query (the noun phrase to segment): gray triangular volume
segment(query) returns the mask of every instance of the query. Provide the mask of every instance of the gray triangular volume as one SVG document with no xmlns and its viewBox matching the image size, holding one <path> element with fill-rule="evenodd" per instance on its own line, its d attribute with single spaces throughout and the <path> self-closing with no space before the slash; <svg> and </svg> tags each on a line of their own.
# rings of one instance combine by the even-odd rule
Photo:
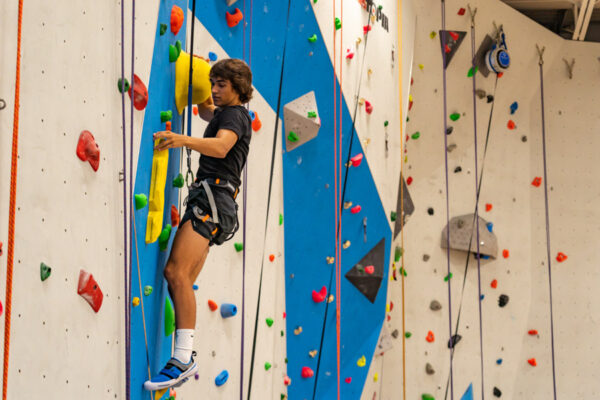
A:
<svg viewBox="0 0 600 400">
<path fill-rule="evenodd" d="M 477 254 L 477 233 L 475 223 L 475 214 L 466 214 L 468 215 L 457 216 L 452 218 L 442 232 L 441 239 L 441 248 L 448 248 L 448 227 L 449 225 L 450 237 L 449 243 L 450 249 L 455 250 L 467 251 L 472 253 Z M 480 216 L 478 220 L 479 230 L 479 236 L 480 242 L 479 251 L 481 255 L 496 259 L 498 250 L 497 239 L 494 233 L 488 227 L 488 222 Z"/>
<path fill-rule="evenodd" d="M 376 349 L 376 356 L 381 355 L 392 348 L 393 346 L 392 339 L 388 329 L 385 324 L 384 324 L 380 333 L 380 335 L 378 343 Z"/>
<path fill-rule="evenodd" d="M 439 33 L 442 52 L 442 56 L 446 54 L 446 62 L 444 67 L 447 68 L 451 60 L 458 49 L 461 43 L 466 35 L 466 32 L 462 31 L 444 31 L 440 30 Z M 454 39 L 450 33 L 459 35 L 457 39 Z M 445 53 L 446 46 L 447 44 L 450 50 L 447 54 Z"/>
<path fill-rule="evenodd" d="M 486 35 L 474 57 L 474 64 L 478 67 L 478 71 L 484 76 L 487 77 L 491 72 L 487 66 L 485 58 L 487 53 L 491 48 L 493 44 L 493 40 L 490 35 Z"/>
<path fill-rule="evenodd" d="M 284 105 L 284 117 L 285 131 L 286 151 L 291 151 L 314 138 L 317 137 L 321 123 L 318 110 L 314 90 Z M 294 141 L 289 139 L 291 131 L 297 136 L 298 140 Z"/>
<path fill-rule="evenodd" d="M 396 218 L 394 230 L 394 240 L 401 231 L 403 225 L 405 225 L 407 221 L 407 217 L 413 213 L 415 208 L 413 203 L 405 181 L 402 175 L 400 181 L 400 186 L 398 192 L 396 212 Z M 401 208 L 403 206 L 404 209 L 402 213 Z"/>
<path fill-rule="evenodd" d="M 383 278 L 385 254 L 385 238 L 382 238 L 378 244 L 374 247 L 362 258 L 360 262 L 347 272 L 345 276 L 371 303 L 374 303 Z M 370 275 L 364 268 L 369 266 L 374 266 L 374 271 Z"/>
</svg>

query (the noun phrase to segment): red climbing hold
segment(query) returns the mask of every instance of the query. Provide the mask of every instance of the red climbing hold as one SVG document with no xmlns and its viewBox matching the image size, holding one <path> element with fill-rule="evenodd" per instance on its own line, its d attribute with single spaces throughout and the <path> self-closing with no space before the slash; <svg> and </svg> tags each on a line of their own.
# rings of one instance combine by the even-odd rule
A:
<svg viewBox="0 0 600 400">
<path fill-rule="evenodd" d="M 172 126 L 171 121 L 166 121 L 165 124 L 165 129 L 166 131 L 170 131 L 172 130 Z"/>
<path fill-rule="evenodd" d="M 258 112 L 254 112 L 255 117 L 252 122 L 252 130 L 256 132 L 257 131 L 261 129 L 262 125 L 262 123 L 258 116 Z"/>
<path fill-rule="evenodd" d="M 98 171 L 100 159 L 99 161 L 100 150 L 95 140 L 93 135 L 89 131 L 83 130 L 80 135 L 77 146 L 76 151 L 77 156 L 83 161 L 88 161 L 92 167 L 94 171 Z"/>
<path fill-rule="evenodd" d="M 533 181 L 532 180 L 532 185 L 536 187 L 539 187 L 541 185 L 542 179 L 541 177 L 535 177 Z"/>
<path fill-rule="evenodd" d="M 0 242 L 0 256 L 4 255 L 3 254 L 2 246 L 3 244 L 4 243 Z"/>
<path fill-rule="evenodd" d="M 218 306 L 216 302 L 212 300 L 209 299 L 207 303 L 210 310 L 214 312 L 215 311 L 218 309 Z"/>
<path fill-rule="evenodd" d="M 309 378 L 313 376 L 314 374 L 313 370 L 311 368 L 304 366 L 306 367 L 302 367 L 301 376 L 304 378 Z"/>
<path fill-rule="evenodd" d="M 82 296 L 90 305 L 95 312 L 98 312 L 101 307 L 103 299 L 103 296 L 102 292 L 94 278 L 93 275 L 83 270 L 80 270 L 80 273 L 78 285 L 78 294 Z"/>
<path fill-rule="evenodd" d="M 230 28 L 235 26 L 239 24 L 239 22 L 243 19 L 243 15 L 239 8 L 236 8 L 234 14 L 232 14 L 227 11 L 226 14 L 226 18 L 227 24 Z"/>
<path fill-rule="evenodd" d="M 198 108 L 195 104 L 192 109 L 194 115 L 198 115 L 199 111 L 198 112 Z"/>
<path fill-rule="evenodd" d="M 497 288 L 497 285 L 498 283 L 496 279 L 494 279 L 491 283 L 491 287 L 495 289 Z"/>
<path fill-rule="evenodd" d="M 488 212 L 492 210 L 492 204 L 488 203 L 487 203 L 485 207 L 487 213 Z"/>
<path fill-rule="evenodd" d="M 171 32 L 176 36 L 183 24 L 184 18 L 184 14 L 182 9 L 176 5 L 172 6 L 170 23 L 171 27 Z"/>
<path fill-rule="evenodd" d="M 503 72 L 499 72 L 497 75 L 498 78 L 501 78 L 503 76 Z"/>
<path fill-rule="evenodd" d="M 504 249 L 502 253 L 502 254 L 504 258 L 508 258 L 509 256 L 509 250 L 505 249 Z"/>
<path fill-rule="evenodd" d="M 530 335 L 538 335 L 538 331 L 534 329 L 535 330 L 529 330 L 528 333 Z"/>
<path fill-rule="evenodd" d="M 272 254 L 268 256 L 270 257 L 269 258 L 270 262 L 273 262 L 275 258 L 276 257 Z"/>
<path fill-rule="evenodd" d="M 315 303 L 319 303 L 325 300 L 325 298 L 327 294 L 327 290 L 326 286 L 323 286 L 319 292 L 316 292 L 314 289 L 312 292 L 312 298 Z"/>
<path fill-rule="evenodd" d="M 352 59 L 354 56 L 354 52 L 353 52 L 349 49 L 347 49 L 346 58 L 347 59 Z"/>
<path fill-rule="evenodd" d="M 369 101 L 365 100 L 365 112 L 366 110 L 367 114 L 371 114 L 373 110 L 373 106 L 372 105 Z"/>
<path fill-rule="evenodd" d="M 373 274 L 374 272 L 374 267 L 373 265 L 369 265 L 369 266 L 364 267 L 365 273 L 369 274 Z"/>
<path fill-rule="evenodd" d="M 177 209 L 174 205 L 172 205 L 171 210 L 171 224 L 173 227 L 178 226 L 180 221 L 180 217 L 179 213 Z"/>
<path fill-rule="evenodd" d="M 361 207 L 360 205 L 357 205 L 351 208 L 351 212 L 352 214 L 356 214 L 360 212 L 362 208 Z"/>
<path fill-rule="evenodd" d="M 361 153 L 359 153 L 351 158 L 350 160 L 353 167 L 358 167 L 361 163 L 363 158 L 363 154 Z"/>
<path fill-rule="evenodd" d="M 284 379 L 284 385 L 287 386 L 291 384 L 291 378 L 288 377 L 290 376 L 285 376 Z"/>
<path fill-rule="evenodd" d="M 363 26 L 363 32 L 365 36 L 367 33 L 367 32 L 371 31 L 372 27 L 370 25 L 367 25 Z"/>
<path fill-rule="evenodd" d="M 407 185 L 410 185 L 412 183 L 413 179 L 412 177 L 408 177 L 406 181 Z"/>
<path fill-rule="evenodd" d="M 451 31 L 450 30 L 449 34 L 455 42 L 456 41 L 460 38 L 459 37 L 458 33 Z"/>
<path fill-rule="evenodd" d="M 282 315 L 283 317 L 283 319 L 285 319 L 287 314 L 286 314 L 285 310 Z"/>
<path fill-rule="evenodd" d="M 537 366 L 537 363 L 535 358 L 532 358 L 528 360 L 528 363 L 533 366 L 535 366 L 533 367 Z"/>
<path fill-rule="evenodd" d="M 411 100 L 409 100 L 409 105 L 408 110 L 410 111 L 412 109 L 413 105 L 413 101 Z"/>
<path fill-rule="evenodd" d="M 450 53 L 451 51 L 451 49 L 447 43 L 445 46 L 445 53 Z"/>
<path fill-rule="evenodd" d="M 462 16 L 465 15 L 466 10 L 464 9 L 466 8 L 460 8 L 458 12 L 458 15 Z"/>
<path fill-rule="evenodd" d="M 347 377 L 346 379 L 345 377 L 345 381 L 348 385 L 349 384 L 352 382 L 352 378 L 351 377 Z"/>
<path fill-rule="evenodd" d="M 387 321 L 390 321 L 391 319 L 391 315 L 388 314 L 387 317 Z"/>
<path fill-rule="evenodd" d="M 516 127 L 516 125 L 514 121 L 510 120 L 509 120 L 507 124 L 508 129 L 510 130 L 514 130 Z"/>
<path fill-rule="evenodd" d="M 556 259 L 558 262 L 562 262 L 566 260 L 568 256 L 561 252 L 559 252 L 556 257 Z"/>
<path fill-rule="evenodd" d="M 138 110 L 143 110 L 146 106 L 148 102 L 148 91 L 145 85 L 138 76 L 134 73 L 134 83 L 133 87 L 134 93 L 133 97 L 134 107 Z M 132 96 L 132 88 L 130 88 L 128 92 L 130 99 Z"/>
<path fill-rule="evenodd" d="M 426 338 L 426 341 L 430 343 L 434 342 L 435 338 L 434 339 L 434 335 L 432 331 L 429 331 Z"/>
<path fill-rule="evenodd" d="M 390 306 L 389 311 L 392 311 L 394 307 L 394 305 L 392 301 L 390 301 Z"/>
</svg>

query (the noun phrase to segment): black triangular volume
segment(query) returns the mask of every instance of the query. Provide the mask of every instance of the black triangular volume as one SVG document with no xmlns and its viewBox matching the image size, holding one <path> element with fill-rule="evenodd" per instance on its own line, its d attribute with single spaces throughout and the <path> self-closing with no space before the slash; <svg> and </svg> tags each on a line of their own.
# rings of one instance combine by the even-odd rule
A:
<svg viewBox="0 0 600 400">
<path fill-rule="evenodd" d="M 401 175 L 400 182 L 400 186 L 398 192 L 396 212 L 396 217 L 394 231 L 394 239 L 396 239 L 397 235 L 401 232 L 402 226 L 406 224 L 407 220 L 407 217 L 413 213 L 415 208 L 411 198 L 405 181 Z M 401 208 L 402 204 L 404 209 L 402 213 Z M 400 218 L 403 218 L 402 223 Z M 403 205 L 402 202 L 402 196 L 403 198 Z"/>
<path fill-rule="evenodd" d="M 446 55 L 444 68 L 447 68 L 451 60 L 458 49 L 463 40 L 467 33 L 463 31 L 447 31 L 440 30 L 439 33 L 442 52 L 442 57 Z M 446 45 L 448 45 L 450 52 L 446 53 Z M 453 36 L 459 35 L 456 39 Z"/>
<path fill-rule="evenodd" d="M 483 76 L 487 77 L 491 72 L 487 66 L 486 60 L 485 60 L 487 52 L 490 50 L 494 42 L 490 35 L 486 35 L 475 55 L 473 61 L 474 65 L 478 68 L 478 70 Z"/>
<path fill-rule="evenodd" d="M 377 245 L 372 248 L 356 265 L 345 274 L 345 277 L 372 303 L 374 303 L 383 278 L 384 271 L 385 249 L 385 238 L 382 238 Z M 364 268 L 368 266 L 373 266 L 374 270 L 372 274 L 367 273 Z"/>
</svg>

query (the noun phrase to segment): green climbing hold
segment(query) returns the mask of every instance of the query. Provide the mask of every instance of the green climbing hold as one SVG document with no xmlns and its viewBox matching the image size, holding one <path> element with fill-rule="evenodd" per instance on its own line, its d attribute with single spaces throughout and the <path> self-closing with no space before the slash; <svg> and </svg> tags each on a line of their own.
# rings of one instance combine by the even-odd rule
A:
<svg viewBox="0 0 600 400">
<path fill-rule="evenodd" d="M 435 399 L 432 395 L 428 394 L 422 394 L 422 400 L 435 400 Z"/>
<path fill-rule="evenodd" d="M 451 279 L 453 275 L 454 274 L 450 273 L 448 275 L 444 277 L 444 281 L 446 281 L 446 282 L 450 279 Z"/>
<path fill-rule="evenodd" d="M 458 113 L 453 113 L 450 115 L 450 119 L 453 121 L 457 121 L 460 117 L 460 114 Z"/>
<path fill-rule="evenodd" d="M 283 216 L 280 212 L 279 217 L 279 225 L 282 225 L 283 223 Z"/>
<path fill-rule="evenodd" d="M 175 187 L 182 188 L 184 185 L 184 178 L 182 174 L 180 172 L 177 177 L 173 180 L 173 186 Z"/>
<path fill-rule="evenodd" d="M 177 60 L 181 52 L 181 43 L 178 39 L 175 44 L 176 45 L 169 45 L 169 61 L 172 62 L 178 61 Z"/>
<path fill-rule="evenodd" d="M 173 308 L 171 303 L 168 297 L 166 297 L 165 300 L 165 317 L 164 324 L 165 336 L 170 336 L 175 330 L 175 316 Z"/>
<path fill-rule="evenodd" d="M 312 36 L 308 38 L 308 41 L 312 43 L 315 43 L 317 40 L 317 36 L 318 35 L 314 34 Z"/>
<path fill-rule="evenodd" d="M 400 269 L 400 273 L 404 276 L 405 276 L 406 278 L 407 274 L 406 270 L 402 267 Z"/>
<path fill-rule="evenodd" d="M 287 139 L 291 142 L 296 142 L 300 139 L 299 138 L 295 132 L 291 131 L 289 132 Z"/>
<path fill-rule="evenodd" d="M 242 251 L 244 247 L 243 244 L 244 243 L 235 242 L 237 243 L 234 243 L 235 250 L 238 252 Z"/>
<path fill-rule="evenodd" d="M 135 202 L 135 206 L 136 210 L 138 210 L 146 206 L 148 201 L 147 196 L 144 194 L 135 194 L 134 196 Z"/>
<path fill-rule="evenodd" d="M 144 294 L 145 296 L 149 296 L 153 291 L 153 287 L 149 285 L 146 285 L 144 288 Z"/>
<path fill-rule="evenodd" d="M 308 118 L 316 118 L 317 116 L 316 112 L 314 111 L 308 111 Z"/>
<path fill-rule="evenodd" d="M 40 271 L 41 281 L 45 281 L 51 274 L 51 267 L 50 267 L 42 262 L 41 261 L 40 267 Z"/>
<path fill-rule="evenodd" d="M 384 127 L 387 127 L 389 124 L 390 123 L 386 120 L 384 123 Z"/>
<path fill-rule="evenodd" d="M 411 138 L 415 140 L 419 138 L 420 136 L 420 132 L 416 131 L 418 132 L 415 132 L 415 133 L 411 135 Z"/>
<path fill-rule="evenodd" d="M 286 357 L 284 361 L 285 361 L 286 365 L 288 362 L 288 358 Z"/>
<path fill-rule="evenodd" d="M 266 318 L 266 324 L 270 327 L 272 326 L 274 321 L 273 320 L 272 318 Z"/>
<path fill-rule="evenodd" d="M 412 335 L 412 333 L 407 331 L 406 333 L 405 331 L 405 338 L 410 338 Z"/>
<path fill-rule="evenodd" d="M 160 118 L 162 123 L 169 121 L 171 121 L 172 117 L 172 111 L 170 110 L 166 111 L 161 111 L 160 114 Z"/>
<path fill-rule="evenodd" d="M 120 93 L 127 92 L 129 91 L 130 87 L 130 85 L 127 79 L 125 78 L 120 78 L 118 81 L 118 89 Z"/>
<path fill-rule="evenodd" d="M 342 25 L 341 21 L 340 19 L 336 17 L 335 20 L 335 26 L 336 30 L 337 30 L 341 29 Z"/>
<path fill-rule="evenodd" d="M 161 23 L 160 26 L 160 36 L 164 35 L 166 32 L 168 27 L 167 24 Z"/>
<path fill-rule="evenodd" d="M 468 72 L 468 77 L 472 77 L 477 73 L 478 69 L 478 68 L 476 65 L 475 67 L 471 67 Z"/>
<path fill-rule="evenodd" d="M 281 393 L 280 398 L 280 400 L 285 400 L 287 396 L 285 394 Z M 317 0 L 314 0 L 314 2 L 315 4 Z"/>
<path fill-rule="evenodd" d="M 392 222 L 396 221 L 397 217 L 397 212 L 395 211 L 391 211 L 390 216 L 390 218 L 391 222 Z"/>
<path fill-rule="evenodd" d="M 264 367 L 267 372 L 271 367 L 272 366 L 271 363 L 267 362 L 266 361 Z"/>
<path fill-rule="evenodd" d="M 175 46 L 178 52 L 178 54 L 180 54 L 182 49 L 182 44 L 180 40 L 178 40 L 175 42 Z"/>
<path fill-rule="evenodd" d="M 395 251 L 395 262 L 398 262 L 402 256 L 403 252 L 402 248 L 400 246 L 396 246 Z"/>
<path fill-rule="evenodd" d="M 282 329 L 280 332 L 280 336 L 283 337 L 284 336 L 284 332 Z"/>
<path fill-rule="evenodd" d="M 167 224 L 160 234 L 158 239 L 159 243 L 159 247 L 161 251 L 165 251 L 167 249 L 170 236 L 172 228 L 170 224 Z"/>
</svg>

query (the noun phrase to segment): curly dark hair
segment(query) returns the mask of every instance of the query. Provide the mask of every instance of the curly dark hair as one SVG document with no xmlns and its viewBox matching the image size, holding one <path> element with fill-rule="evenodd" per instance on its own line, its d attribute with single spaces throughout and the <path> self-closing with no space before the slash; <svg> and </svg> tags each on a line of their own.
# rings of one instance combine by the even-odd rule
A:
<svg viewBox="0 0 600 400">
<path fill-rule="evenodd" d="M 252 97 L 253 90 L 252 85 L 252 73 L 249 67 L 243 60 L 237 59 L 224 59 L 217 62 L 211 67 L 210 76 L 212 79 L 219 77 L 230 81 L 234 90 L 238 93 L 240 101 L 243 103 L 249 102 Z"/>
</svg>

